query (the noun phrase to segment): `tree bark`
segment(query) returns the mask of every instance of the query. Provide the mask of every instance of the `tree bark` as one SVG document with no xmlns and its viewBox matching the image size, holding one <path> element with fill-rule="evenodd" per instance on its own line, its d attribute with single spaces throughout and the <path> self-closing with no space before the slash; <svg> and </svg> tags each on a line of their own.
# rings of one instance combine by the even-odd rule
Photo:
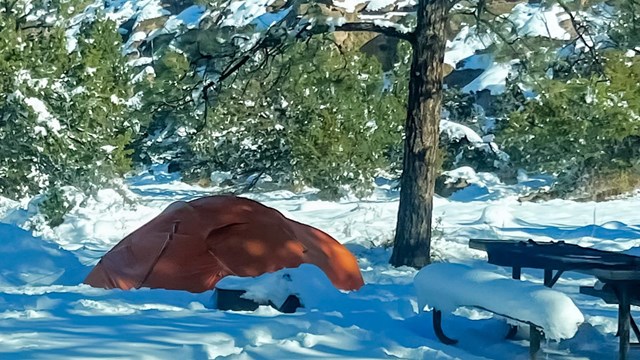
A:
<svg viewBox="0 0 640 360">
<path fill-rule="evenodd" d="M 419 0 L 417 11 L 417 23 L 413 45 L 413 57 L 411 67 L 405 137 L 403 168 L 401 183 L 400 200 L 393 252 L 390 261 L 393 266 L 405 265 L 420 268 L 430 263 L 431 228 L 436 169 L 443 81 L 443 65 L 446 41 L 445 34 L 446 13 L 446 0 Z"/>
</svg>

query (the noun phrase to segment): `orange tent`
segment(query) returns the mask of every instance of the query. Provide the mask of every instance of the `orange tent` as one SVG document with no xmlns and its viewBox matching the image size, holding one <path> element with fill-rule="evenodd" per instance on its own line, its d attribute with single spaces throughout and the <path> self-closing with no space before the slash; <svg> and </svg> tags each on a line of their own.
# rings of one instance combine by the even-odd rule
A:
<svg viewBox="0 0 640 360">
<path fill-rule="evenodd" d="M 324 271 L 337 288 L 348 290 L 359 289 L 364 283 L 355 258 L 347 249 L 329 235 L 317 229 L 286 218 L 278 211 L 251 200 L 234 196 L 211 196 L 190 201 L 173 203 L 161 214 L 126 237 L 106 253 L 83 282 L 95 287 L 128 289 L 144 287 L 186 290 L 192 292 L 202 292 L 213 289 L 216 283 L 226 275 L 247 276 L 257 276 L 266 272 L 273 272 L 286 267 L 296 267 L 303 263 L 315 264 Z"/>
</svg>

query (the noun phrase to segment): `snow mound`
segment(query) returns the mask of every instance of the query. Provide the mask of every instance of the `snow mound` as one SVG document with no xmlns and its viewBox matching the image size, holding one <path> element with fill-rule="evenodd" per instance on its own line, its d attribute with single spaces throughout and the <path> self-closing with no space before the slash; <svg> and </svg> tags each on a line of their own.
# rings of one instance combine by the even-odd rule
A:
<svg viewBox="0 0 640 360">
<path fill-rule="evenodd" d="M 457 142 L 466 139 L 472 148 L 485 152 L 489 156 L 495 158 L 493 166 L 499 168 L 509 162 L 509 156 L 500 149 L 490 136 L 481 137 L 480 135 L 470 128 L 466 126 L 447 119 L 442 119 L 440 123 L 440 134 L 444 136 L 447 142 Z M 456 156 L 456 162 L 460 161 L 461 153 Z"/>
<path fill-rule="evenodd" d="M 195 28 L 206 14 L 206 7 L 199 5 L 192 5 L 184 10 L 176 16 L 172 16 L 166 21 L 164 25 L 164 29 L 169 32 L 177 31 L 179 27 L 183 26 L 189 28 Z"/>
<path fill-rule="evenodd" d="M 229 13 L 222 22 L 221 26 L 227 26 L 242 27 L 250 24 L 267 12 L 267 7 L 271 5 L 275 0 L 240 0 L 240 1 L 232 1 L 228 7 Z"/>
<path fill-rule="evenodd" d="M 448 139 L 455 140 L 459 140 L 465 138 L 472 143 L 483 143 L 482 138 L 474 131 L 468 127 L 463 125 L 449 120 L 443 119 L 440 122 L 440 132 L 446 135 Z"/>
<path fill-rule="evenodd" d="M 462 69 L 472 69 L 479 68 L 484 69 L 488 67 L 488 63 L 480 67 L 474 66 L 473 64 L 478 65 L 472 60 L 470 64 L 466 60 L 476 55 L 477 51 L 483 50 L 494 43 L 493 36 L 485 33 L 478 33 L 476 26 L 470 26 L 463 26 L 459 32 L 453 40 L 447 40 L 444 62 L 457 69 L 460 62 L 464 60 L 464 65 L 459 68 Z"/>
<path fill-rule="evenodd" d="M 508 18 L 517 30 L 518 35 L 534 37 L 538 36 L 561 40 L 570 40 L 570 35 L 560 24 L 561 22 L 569 19 L 569 16 L 560 5 L 555 4 L 548 8 L 543 5 L 522 3 L 515 6 Z"/>
<path fill-rule="evenodd" d="M 623 230 L 625 231 L 630 230 L 630 227 L 626 224 L 622 222 L 618 221 L 610 221 L 602 224 L 601 227 L 608 230 Z"/>
<path fill-rule="evenodd" d="M 514 280 L 502 275 L 487 271 L 474 269 L 463 264 L 437 263 L 428 266 L 419 271 L 414 278 L 414 283 L 417 293 L 419 310 L 423 311 L 426 306 L 434 307 L 442 311 L 452 312 L 458 308 L 467 306 L 484 308 L 489 311 L 511 317 L 522 321 L 534 323 L 542 328 L 547 339 L 556 340 L 572 338 L 576 333 L 580 324 L 584 322 L 584 316 L 569 297 L 565 294 L 538 284 Z"/>
<path fill-rule="evenodd" d="M 458 168 L 444 172 L 442 173 L 448 176 L 447 182 L 454 182 L 459 179 L 463 179 L 470 183 L 477 183 L 482 182 L 477 175 L 476 171 L 472 168 L 468 166 L 463 166 Z"/>
<path fill-rule="evenodd" d="M 277 308 L 281 307 L 290 295 L 296 295 L 305 308 L 318 308 L 324 303 L 341 295 L 340 291 L 334 287 L 324 272 L 316 266 L 311 264 L 303 264 L 296 268 L 286 268 L 272 273 L 268 273 L 255 277 L 226 276 L 216 284 L 216 288 L 231 290 L 246 290 L 242 297 L 260 303 L 272 302 Z"/>
<path fill-rule="evenodd" d="M 55 244 L 33 236 L 28 232 L 14 225 L 0 223 L 0 267 L 0 287 L 30 285 L 34 286 L 58 284 L 63 285 L 76 285 L 80 283 L 89 270 L 71 253 L 61 249 Z"/>
<path fill-rule="evenodd" d="M 510 208 L 503 205 L 489 205 L 484 208 L 480 217 L 476 223 L 481 224 L 487 224 L 493 226 L 502 228 L 509 227 L 518 227 L 518 221 L 513 215 Z"/>
<path fill-rule="evenodd" d="M 470 93 L 479 92 L 488 88 L 492 95 L 498 95 L 504 93 L 506 86 L 506 79 L 511 71 L 512 64 L 517 63 L 517 60 L 510 63 L 494 63 L 488 66 L 485 71 L 461 90 L 466 93 Z"/>
</svg>

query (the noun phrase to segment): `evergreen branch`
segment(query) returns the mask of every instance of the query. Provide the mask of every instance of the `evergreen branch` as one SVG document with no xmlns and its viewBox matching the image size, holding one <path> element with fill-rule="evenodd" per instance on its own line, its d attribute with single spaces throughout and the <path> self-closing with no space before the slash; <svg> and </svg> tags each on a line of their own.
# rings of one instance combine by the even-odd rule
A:
<svg viewBox="0 0 640 360">
<path fill-rule="evenodd" d="M 36 29 L 41 30 L 54 28 L 55 24 L 46 23 L 43 19 L 43 21 L 38 21 L 26 22 L 21 25 L 17 25 L 19 26 L 19 30 L 23 31 L 31 29 Z"/>
</svg>

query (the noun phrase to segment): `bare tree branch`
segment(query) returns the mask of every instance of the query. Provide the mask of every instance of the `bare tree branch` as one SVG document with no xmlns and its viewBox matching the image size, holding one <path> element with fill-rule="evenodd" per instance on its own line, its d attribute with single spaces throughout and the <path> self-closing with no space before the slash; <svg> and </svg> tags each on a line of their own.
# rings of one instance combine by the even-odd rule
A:
<svg viewBox="0 0 640 360">
<path fill-rule="evenodd" d="M 604 72 L 603 60 L 596 48 L 597 44 L 590 32 L 589 27 L 579 20 L 575 15 L 562 0 L 556 0 L 557 2 L 569 16 L 572 25 L 577 35 L 576 40 L 580 40 L 587 49 L 590 56 L 596 72 L 604 78 L 606 78 L 606 74 Z"/>
<path fill-rule="evenodd" d="M 356 22 L 354 23 L 346 23 L 339 26 L 335 26 L 335 31 L 354 32 L 360 31 L 365 32 L 373 32 L 383 34 L 387 36 L 396 38 L 404 40 L 409 42 L 413 44 L 415 41 L 415 34 L 412 32 L 407 33 L 403 32 L 391 27 L 386 27 L 377 25 L 373 23 L 361 22 Z"/>
</svg>

